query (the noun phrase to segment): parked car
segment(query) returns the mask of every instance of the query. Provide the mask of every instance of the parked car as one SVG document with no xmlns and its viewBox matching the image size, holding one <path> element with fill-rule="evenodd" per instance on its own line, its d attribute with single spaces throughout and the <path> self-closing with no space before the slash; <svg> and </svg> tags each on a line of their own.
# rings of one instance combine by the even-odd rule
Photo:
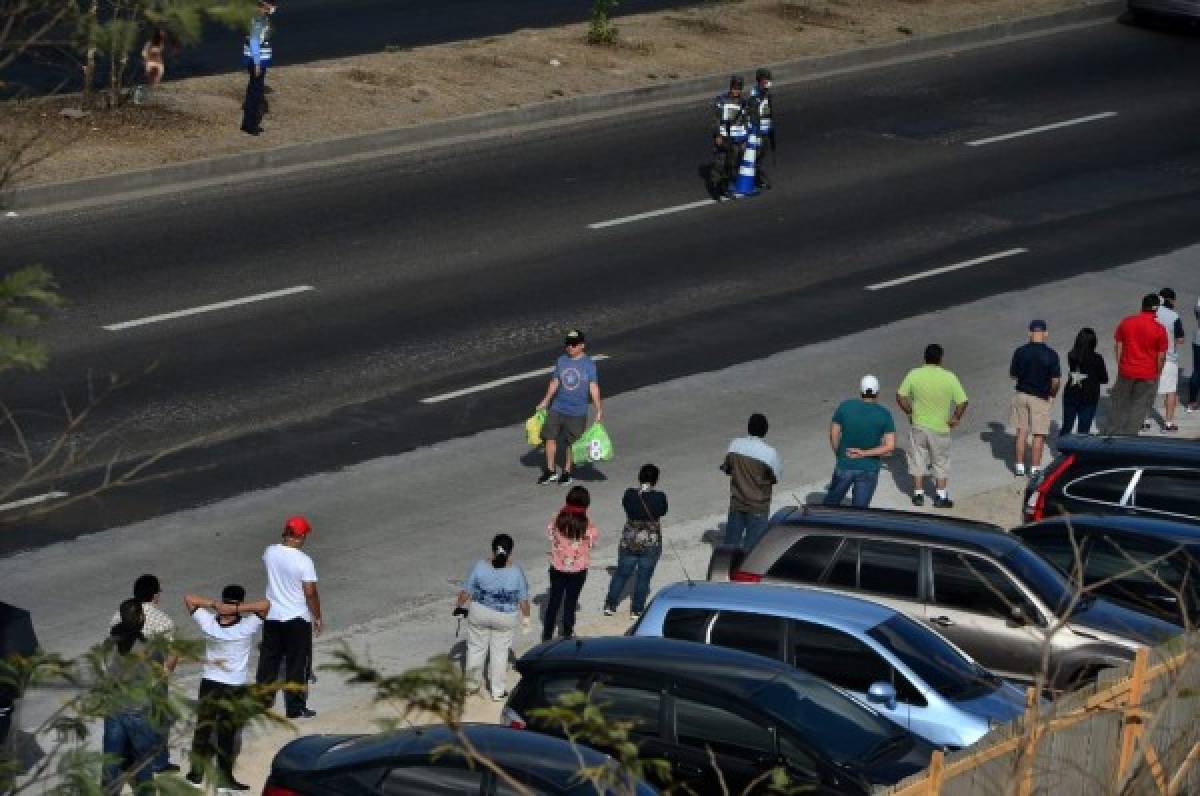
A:
<svg viewBox="0 0 1200 796">
<path fill-rule="evenodd" d="M 632 723 L 632 736 L 644 757 L 668 760 L 673 781 L 701 794 L 721 793 L 721 777 L 731 793 L 739 793 L 771 770 L 783 767 L 795 783 L 817 794 L 867 794 L 873 785 L 893 783 L 927 767 L 933 747 L 890 720 L 819 679 L 783 663 L 741 651 L 670 639 L 625 636 L 551 641 L 533 648 L 516 663 L 522 677 L 504 709 L 501 721 L 555 735 L 564 732 L 557 723 L 536 720 L 531 710 L 555 705 L 562 694 L 585 691 L 608 718 Z M 768 783 L 761 780 L 752 792 L 765 794 Z M 717 775 L 709 756 L 714 756 L 721 775 Z"/>
<path fill-rule="evenodd" d="M 1154 437 L 1096 437 L 1085 435 L 1068 435 L 1057 440 L 1058 455 L 1044 471 L 1030 480 L 1025 495 L 1024 519 L 1029 522 L 1060 514 L 1075 513 L 1134 514 L 1200 523 L 1200 446 L 1194 440 Z"/>
<path fill-rule="evenodd" d="M 1140 645 L 1157 643 L 1178 634 L 1182 628 L 1093 596 L 1076 599 L 1069 582 L 1054 566 L 997 526 L 914 512 L 813 506 L 780 510 L 757 545 L 745 554 L 719 546 L 710 562 L 709 579 L 757 583 L 804 584 L 831 591 L 862 596 L 930 625 L 981 664 L 1005 678 L 1031 683 L 1042 669 L 1043 651 L 1048 651 L 1047 687 L 1057 690 L 1073 688 L 1092 679 L 1099 670 L 1130 660 Z M 1048 632 L 1061 618 L 1066 624 L 1056 632 Z"/>
<path fill-rule="evenodd" d="M 1069 517 L 1056 517 L 1014 529 L 1012 533 L 1070 577 L 1073 582 L 1078 582 L 1077 565 L 1085 586 L 1107 599 L 1180 625 L 1194 627 L 1200 619 L 1200 525 L 1138 516 L 1102 515 L 1073 515 Z"/>
<path fill-rule="evenodd" d="M 468 757 L 458 752 L 438 753 L 446 747 L 461 748 L 461 742 L 448 727 L 434 726 L 366 735 L 315 735 L 298 738 L 284 746 L 276 755 L 262 796 L 327 796 L 331 794 L 397 796 L 471 796 L 511 796 L 520 792 L 487 767 L 468 764 Z M 472 746 L 523 786 L 540 796 L 596 796 L 597 790 L 578 776 L 581 766 L 615 766 L 613 759 L 588 747 L 491 724 L 475 724 L 462 728 Z M 652 796 L 658 791 L 644 783 L 637 784 L 637 796 Z"/>
<path fill-rule="evenodd" d="M 766 585 L 749 589 L 733 583 L 683 583 L 662 588 L 634 629 L 634 635 L 674 638 L 734 648 L 784 661 L 817 676 L 867 702 L 884 715 L 938 747 L 960 748 L 978 741 L 994 724 L 1007 722 L 1022 714 L 1026 700 L 1022 690 L 996 677 L 928 627 L 885 606 L 847 596 L 811 589 Z"/>
</svg>

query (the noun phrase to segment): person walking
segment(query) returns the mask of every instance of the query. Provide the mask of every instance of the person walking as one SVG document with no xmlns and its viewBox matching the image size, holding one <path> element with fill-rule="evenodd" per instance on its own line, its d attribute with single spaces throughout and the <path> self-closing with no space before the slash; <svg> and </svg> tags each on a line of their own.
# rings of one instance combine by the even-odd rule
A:
<svg viewBox="0 0 1200 796">
<path fill-rule="evenodd" d="M 718 96 L 713 104 L 716 126 L 713 136 L 714 153 L 709 175 L 709 190 L 716 198 L 731 198 L 734 179 L 747 144 L 749 129 L 749 107 L 743 95 L 744 81 L 741 76 L 733 75 L 730 79 L 728 91 Z"/>
<path fill-rule="evenodd" d="M 745 550 L 753 548 L 768 527 L 773 485 L 777 484 L 782 475 L 780 458 L 775 449 L 764 441 L 769 427 L 767 419 L 762 413 L 753 413 L 747 421 L 747 436 L 735 439 L 730 444 L 720 468 L 730 479 L 730 502 L 723 544 Z"/>
<path fill-rule="evenodd" d="M 639 486 L 627 488 L 622 498 L 622 505 L 626 515 L 626 520 L 618 550 L 617 566 L 611 578 L 603 610 L 606 617 L 615 614 L 617 604 L 630 577 L 635 577 L 631 606 L 631 617 L 636 620 L 644 612 L 651 580 L 662 551 L 662 538 L 661 519 L 668 512 L 668 501 L 665 493 L 656 489 L 660 474 L 659 468 L 653 464 L 644 464 L 638 472 Z"/>
<path fill-rule="evenodd" d="M 1015 433 L 1015 474 L 1019 477 L 1026 475 L 1025 456 L 1028 437 L 1032 434 L 1032 448 L 1030 456 L 1030 476 L 1040 473 L 1045 440 L 1049 432 L 1052 403 L 1061 385 L 1061 366 L 1058 354 L 1046 344 L 1048 329 L 1046 321 L 1038 319 L 1029 323 L 1029 341 L 1015 350 L 1010 361 L 1010 377 L 1015 380 L 1015 391 L 1011 402 L 1010 421 Z"/>
<path fill-rule="evenodd" d="M 270 16 L 275 12 L 276 6 L 267 0 L 259 0 L 256 13 L 252 20 L 250 30 L 243 43 L 242 62 L 248 73 L 248 80 L 243 107 L 242 131 L 256 136 L 263 132 L 261 125 L 262 118 L 266 110 L 265 87 L 266 73 L 273 59 L 273 49 L 269 39 L 270 35 Z"/>
<path fill-rule="evenodd" d="M 860 398 L 846 400 L 839 404 L 831 421 L 829 435 L 830 444 L 836 458 L 835 468 L 823 504 L 830 506 L 841 505 L 848 491 L 852 490 L 852 505 L 863 509 L 869 506 L 877 486 L 882 457 L 891 455 L 895 448 L 895 426 L 891 413 L 878 403 L 880 384 L 875 376 L 867 374 L 860 381 Z"/>
<path fill-rule="evenodd" d="M 1118 377 L 1110 392 L 1110 411 L 1108 433 L 1115 435 L 1135 435 L 1141 430 L 1143 422 L 1152 407 L 1168 349 L 1168 336 L 1165 329 L 1156 319 L 1160 300 L 1157 294 L 1147 294 L 1142 299 L 1140 312 L 1123 318 L 1114 331 L 1114 346 L 1118 369 Z"/>
<path fill-rule="evenodd" d="M 1156 312 L 1156 319 L 1163 327 L 1167 335 L 1168 347 L 1157 387 L 1157 394 L 1163 397 L 1163 419 L 1162 432 L 1177 432 L 1179 428 L 1175 421 L 1178 402 L 1178 381 L 1180 369 L 1179 358 L 1179 349 L 1187 339 L 1180 315 L 1175 309 L 1176 294 L 1172 288 L 1167 287 L 1159 290 L 1160 304 Z M 1150 428 L 1148 422 L 1143 422 L 1143 430 Z"/>
<path fill-rule="evenodd" d="M 249 663 L 255 637 L 270 609 L 269 600 L 246 602 L 246 591 L 240 584 L 229 584 L 222 591 L 220 601 L 188 594 L 184 597 L 185 606 L 205 637 L 205 661 L 197 699 L 197 715 L 191 750 L 191 767 L 186 776 L 188 782 L 197 786 L 202 785 L 205 768 L 214 761 L 218 790 L 246 791 L 251 787 L 235 780 L 233 773 L 238 744 L 238 736 L 246 717 L 244 702 L 249 692 Z"/>
<path fill-rule="evenodd" d="M 281 543 L 271 544 L 263 554 L 267 577 L 266 598 L 270 604 L 265 623 L 256 679 L 259 685 L 278 683 L 282 665 L 286 716 L 291 719 L 310 718 L 317 714 L 307 707 L 307 684 L 311 661 L 313 636 L 321 633 L 323 628 L 322 609 L 317 587 L 317 574 L 312 559 L 301 550 L 312 531 L 310 523 L 302 516 L 293 516 L 285 522 Z M 265 706 L 270 708 L 275 701 L 273 692 Z"/>
<path fill-rule="evenodd" d="M 909 371 L 897 391 L 896 400 L 910 422 L 908 461 L 913 483 L 912 503 L 915 507 L 924 505 L 924 479 L 931 471 L 936 491 L 932 505 L 939 508 L 953 508 L 948 491 L 949 461 L 952 429 L 958 426 L 968 406 L 968 398 L 955 374 L 942 366 L 944 351 L 941 345 L 934 343 L 927 346 L 924 353 L 924 364 Z"/>
<path fill-rule="evenodd" d="M 1073 433 L 1089 434 L 1096 414 L 1100 396 L 1101 386 L 1108 383 L 1109 377 L 1104 359 L 1097 352 L 1098 339 L 1094 329 L 1085 326 L 1077 334 L 1074 345 L 1068 355 L 1068 380 L 1063 390 L 1063 420 L 1060 434 L 1065 435 Z"/>
<path fill-rule="evenodd" d="M 748 105 L 751 117 L 756 127 L 760 142 L 758 156 L 755 163 L 755 180 L 757 187 L 770 190 L 771 186 L 767 171 L 765 155 L 768 143 L 773 156 L 776 151 L 776 141 L 774 121 L 774 99 L 770 92 L 772 75 L 769 68 L 759 68 L 756 72 L 755 85 L 751 90 Z"/>
<path fill-rule="evenodd" d="M 589 398 L 595 409 L 595 423 L 602 422 L 604 413 L 595 361 L 585 353 L 586 339 L 582 331 L 576 329 L 568 332 L 564 339 L 565 353 L 558 358 L 544 397 L 537 405 L 538 410 L 549 410 L 541 432 L 541 438 L 545 444 L 545 464 L 542 474 L 537 481 L 538 485 L 556 483 L 568 484 L 572 480 L 573 460 L 570 446 L 583 435 L 587 425 Z M 564 465 L 561 473 L 555 472 L 559 441 L 564 445 Z"/>
<path fill-rule="evenodd" d="M 1200 297 L 1198 297 L 1194 310 L 1196 322 L 1192 345 L 1193 361 L 1192 359 L 1193 368 L 1189 383 L 1189 395 L 1186 412 L 1191 413 L 1200 409 Z"/>
<path fill-rule="evenodd" d="M 481 690 L 484 659 L 488 658 L 488 683 L 493 701 L 502 701 L 507 697 L 506 676 L 514 629 L 519 621 L 527 631 L 530 621 L 530 607 L 528 583 L 522 568 L 510 560 L 515 546 L 512 536 L 501 533 L 492 538 L 490 559 L 477 561 L 468 574 L 457 597 L 457 607 L 467 609 L 467 644 L 465 670 L 469 693 Z"/>
<path fill-rule="evenodd" d="M 542 642 L 552 639 L 560 608 L 562 612 L 562 635 L 566 638 L 573 638 L 578 598 L 585 582 L 590 561 L 590 553 L 598 538 L 598 531 L 587 515 L 591 495 L 584 486 L 575 485 L 568 492 L 564 504 L 547 528 L 550 545 L 550 586 L 543 623 Z"/>
<path fill-rule="evenodd" d="M 101 786 L 104 793 L 117 793 L 127 781 L 137 793 L 147 788 L 154 773 L 155 760 L 162 742 L 164 728 L 151 721 L 151 715 L 159 713 L 157 680 L 165 676 L 159 663 L 147 647 L 144 607 L 142 601 L 135 597 L 123 600 L 118 610 L 119 621 L 111 627 L 104 657 L 105 673 L 112 683 L 109 710 L 103 721 L 102 746 L 104 757 L 101 774 Z"/>
</svg>

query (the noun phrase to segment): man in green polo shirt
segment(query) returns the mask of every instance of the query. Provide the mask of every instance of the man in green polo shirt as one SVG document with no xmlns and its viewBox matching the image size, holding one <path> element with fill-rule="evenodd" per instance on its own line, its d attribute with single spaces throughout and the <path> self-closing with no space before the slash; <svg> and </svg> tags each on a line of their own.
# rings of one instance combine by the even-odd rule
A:
<svg viewBox="0 0 1200 796">
<path fill-rule="evenodd" d="M 924 357 L 925 364 L 910 371 L 901 383 L 896 396 L 898 404 L 910 421 L 910 444 L 908 454 L 909 469 L 914 482 L 912 500 L 915 507 L 924 505 L 924 478 L 932 471 L 936 489 L 933 505 L 939 508 L 951 508 L 953 504 L 948 495 L 948 471 L 951 430 L 958 425 L 968 405 L 968 399 L 957 377 L 941 366 L 944 350 L 937 343 L 926 346 Z"/>
</svg>

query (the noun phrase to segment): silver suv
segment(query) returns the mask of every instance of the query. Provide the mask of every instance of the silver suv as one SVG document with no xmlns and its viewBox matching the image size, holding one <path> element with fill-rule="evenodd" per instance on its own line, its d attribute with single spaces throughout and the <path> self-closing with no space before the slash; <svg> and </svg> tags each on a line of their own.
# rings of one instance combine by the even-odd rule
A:
<svg viewBox="0 0 1200 796">
<path fill-rule="evenodd" d="M 746 553 L 723 547 L 713 552 L 708 579 L 753 583 L 799 584 L 867 598 L 928 624 L 997 675 L 1025 682 L 1033 681 L 1041 669 L 1044 649 L 1049 651 L 1046 685 L 1055 690 L 1074 688 L 1092 679 L 1098 671 L 1132 659 L 1137 646 L 1157 644 L 1182 632 L 1180 627 L 1091 596 L 1075 598 L 1070 582 L 1051 565 L 998 526 L 902 511 L 807 506 L 780 510 L 758 544 Z M 1057 633 L 1047 632 L 1061 617 L 1067 621 Z"/>
</svg>

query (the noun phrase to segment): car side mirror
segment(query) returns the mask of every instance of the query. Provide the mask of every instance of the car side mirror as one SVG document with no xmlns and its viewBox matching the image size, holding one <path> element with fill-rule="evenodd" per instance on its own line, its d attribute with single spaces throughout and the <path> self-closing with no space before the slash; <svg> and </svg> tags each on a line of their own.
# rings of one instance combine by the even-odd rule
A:
<svg viewBox="0 0 1200 796">
<path fill-rule="evenodd" d="M 867 698 L 869 702 L 885 706 L 888 710 L 894 710 L 897 705 L 897 692 L 895 688 L 891 683 L 881 681 L 870 684 L 867 694 Z"/>
</svg>

